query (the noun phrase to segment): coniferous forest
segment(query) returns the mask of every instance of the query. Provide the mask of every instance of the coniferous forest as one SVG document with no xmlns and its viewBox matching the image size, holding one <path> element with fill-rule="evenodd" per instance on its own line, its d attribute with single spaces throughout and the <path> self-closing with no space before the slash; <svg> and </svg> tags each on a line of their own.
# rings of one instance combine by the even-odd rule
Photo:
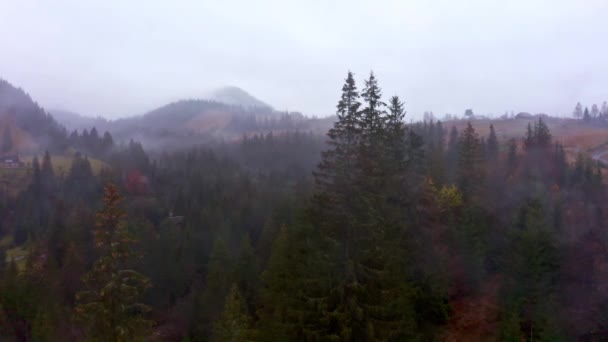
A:
<svg viewBox="0 0 608 342">
<path fill-rule="evenodd" d="M 298 130 L 245 134 L 242 139 L 153 151 L 134 140 L 118 145 L 110 133 L 100 134 L 95 128 L 70 134 L 54 130 L 75 151 L 68 172 L 59 172 L 51 152 L 32 159 L 31 180 L 18 193 L 4 194 L 1 205 L 0 243 L 0 341 L 546 341 L 601 340 L 608 338 L 608 207 L 601 165 L 583 153 L 569 155 L 541 116 L 522 128 L 519 136 L 502 139 L 491 125 L 487 136 L 479 134 L 470 122 L 459 130 L 453 123 L 434 120 L 408 123 L 404 99 L 385 96 L 373 72 L 360 83 L 349 71 L 336 105 L 336 120 L 325 136 Z M 89 157 L 104 160 L 104 167 L 95 173 Z M 27 252 L 17 258 L 15 250 Z"/>
</svg>

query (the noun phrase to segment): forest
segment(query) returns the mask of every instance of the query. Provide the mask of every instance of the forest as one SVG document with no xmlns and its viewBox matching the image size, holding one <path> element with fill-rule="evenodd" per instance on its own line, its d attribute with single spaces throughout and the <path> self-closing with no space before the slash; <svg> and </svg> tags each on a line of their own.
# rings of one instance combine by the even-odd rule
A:
<svg viewBox="0 0 608 342">
<path fill-rule="evenodd" d="M 149 150 L 135 139 L 125 143 L 115 143 L 111 132 L 99 133 L 95 127 L 69 134 L 54 122 L 45 134 L 50 151 L 33 158 L 30 181 L 17 193 L 2 192 L 0 227 L 0 341 L 497 341 L 543 341 L 604 340 L 608 338 L 608 266 L 607 201 L 601 163 L 581 152 L 569 154 L 541 116 L 532 121 L 515 136 L 503 139 L 491 124 L 482 136 L 470 122 L 458 125 L 431 119 L 407 124 L 404 100 L 396 96 L 386 98 L 373 72 L 359 86 L 349 71 L 342 87 L 333 125 L 325 135 L 304 129 L 286 130 L 280 121 L 261 131 L 244 133 L 240 139 Z M 74 149 L 68 173 L 57 173 L 52 151 Z M 92 169 L 90 158 L 102 160 L 105 166 L 97 173 Z M 583 122 L 592 119 L 579 108 Z M 52 117 L 40 116 L 47 123 Z"/>
</svg>

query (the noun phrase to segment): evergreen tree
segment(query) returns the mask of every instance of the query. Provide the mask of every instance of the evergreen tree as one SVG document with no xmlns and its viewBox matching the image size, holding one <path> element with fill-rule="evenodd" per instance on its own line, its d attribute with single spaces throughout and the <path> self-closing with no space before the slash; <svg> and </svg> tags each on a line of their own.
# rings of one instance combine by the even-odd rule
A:
<svg viewBox="0 0 608 342">
<path fill-rule="evenodd" d="M 102 147 L 102 151 L 105 153 L 109 153 L 107 152 L 111 151 L 114 146 L 114 142 L 113 138 L 110 133 L 106 131 L 103 136 L 101 145 Z"/>
<path fill-rule="evenodd" d="M 577 119 L 581 119 L 583 115 L 582 105 L 578 102 L 575 107 L 574 111 L 573 112 L 573 116 Z"/>
<path fill-rule="evenodd" d="M 54 177 L 54 171 L 51 159 L 50 153 L 46 150 L 45 152 L 41 166 L 40 170 L 41 172 L 41 176 L 43 180 L 43 182 L 48 181 Z"/>
<path fill-rule="evenodd" d="M 136 341 L 145 339 L 149 325 L 143 314 L 150 309 L 137 300 L 150 285 L 149 280 L 141 274 L 129 268 L 132 263 L 137 256 L 132 247 L 134 240 L 129 232 L 125 223 L 125 212 L 121 205 L 122 199 L 116 186 L 110 183 L 104 187 L 103 208 L 97 213 L 94 232 L 95 244 L 100 256 L 94 264 L 92 269 L 84 276 L 83 280 L 88 289 L 77 294 L 76 315 L 83 322 L 88 339 L 94 341 Z"/>
<path fill-rule="evenodd" d="M 13 144 L 9 125 L 7 124 L 6 123 L 4 130 L 2 138 L 2 153 L 6 154 L 11 152 L 13 148 Z"/>
<path fill-rule="evenodd" d="M 591 118 L 589 111 L 587 107 L 585 107 L 583 117 L 583 121 L 588 122 L 592 119 Z"/>
<path fill-rule="evenodd" d="M 450 130 L 447 147 L 447 164 L 449 179 L 450 183 L 456 183 L 456 175 L 459 156 L 459 152 L 460 142 L 458 129 L 454 125 Z"/>
<path fill-rule="evenodd" d="M 328 245 L 333 243 L 323 238 L 319 231 L 307 225 L 297 225 L 291 228 L 282 227 L 277 237 L 273 243 L 271 255 L 266 269 L 262 275 L 264 286 L 261 292 L 260 308 L 257 313 L 260 318 L 258 340 L 264 341 L 321 340 L 335 335 L 330 329 L 330 325 L 343 324 L 341 316 L 330 307 L 331 302 L 332 286 L 337 279 L 336 271 L 342 272 L 333 266 L 326 252 L 334 250 Z"/>
<path fill-rule="evenodd" d="M 480 182 L 482 175 L 482 171 L 480 167 L 481 158 L 480 141 L 478 136 L 470 121 L 460 137 L 460 143 L 458 165 L 458 184 L 465 198 L 469 198 L 476 187 L 480 186 Z"/>
<path fill-rule="evenodd" d="M 593 104 L 591 110 L 590 114 L 591 118 L 595 119 L 598 118 L 600 112 L 598 107 L 597 104 Z"/>
<path fill-rule="evenodd" d="M 495 160 L 498 156 L 498 152 L 499 146 L 497 137 L 494 128 L 494 127 L 491 123 L 490 128 L 490 133 L 487 142 L 487 156 L 489 160 Z"/>
<path fill-rule="evenodd" d="M 372 154 L 380 152 L 381 146 L 385 123 L 386 118 L 384 109 L 385 105 L 381 98 L 382 94 L 380 88 L 373 72 L 371 72 L 369 77 L 365 82 L 365 87 L 362 92 L 361 96 L 365 105 L 361 113 L 360 123 L 361 129 L 361 144 L 363 157 L 369 159 L 363 162 L 366 167 L 372 167 L 368 164 L 373 160 Z"/>
<path fill-rule="evenodd" d="M 556 246 L 556 242 L 547 225 L 545 216 L 539 201 L 531 200 L 520 209 L 516 230 L 513 233 L 511 249 L 510 277 L 505 289 L 507 297 L 507 307 L 511 306 L 518 312 L 522 334 L 529 340 L 536 340 L 545 336 L 549 340 L 555 340 L 556 336 L 554 311 L 556 307 L 555 297 L 557 273 L 559 266 L 559 258 Z"/>
<path fill-rule="evenodd" d="M 247 313 L 246 302 L 241 294 L 237 285 L 233 284 L 226 298 L 223 311 L 219 319 L 214 324 L 211 341 L 226 342 L 241 342 L 252 341 L 250 326 L 250 319 L 248 313 Z"/>
<path fill-rule="evenodd" d="M 391 172 L 399 176 L 405 176 L 405 170 L 407 166 L 411 161 L 408 157 L 407 140 L 407 130 L 403 122 L 405 112 L 403 105 L 398 96 L 393 96 L 390 101 L 388 114 L 386 120 L 386 151 L 385 162 L 389 168 L 392 168 Z M 393 179 L 393 181 L 399 182 L 399 179 Z"/>
<path fill-rule="evenodd" d="M 247 304 L 252 304 L 254 295 L 258 288 L 258 266 L 254 252 L 248 235 L 246 235 L 242 238 L 240 254 L 236 260 L 235 271 L 235 277 L 236 283 L 239 287 L 241 293 L 246 301 Z"/>
<path fill-rule="evenodd" d="M 343 93 L 337 107 L 337 113 L 338 119 L 328 133 L 330 149 L 322 153 L 322 160 L 315 175 L 316 184 L 324 192 L 336 196 L 340 191 L 344 191 L 342 183 L 349 183 L 352 179 L 352 172 L 355 166 L 356 151 L 360 129 L 359 106 L 360 108 L 359 96 L 352 73 L 349 72 L 342 89 Z"/>
<path fill-rule="evenodd" d="M 207 267 L 207 274 L 205 288 L 199 295 L 197 299 L 197 306 L 194 313 L 192 332 L 192 337 L 196 337 L 203 339 L 211 335 L 211 324 L 219 315 L 222 309 L 223 301 L 227 294 L 233 281 L 234 268 L 225 242 L 223 237 L 219 235 L 214 242 L 208 262 Z"/>
<path fill-rule="evenodd" d="M 534 133 L 532 129 L 532 127 L 530 123 L 528 123 L 526 133 L 524 139 L 524 149 L 527 151 L 531 149 L 535 146 L 535 138 Z"/>
</svg>

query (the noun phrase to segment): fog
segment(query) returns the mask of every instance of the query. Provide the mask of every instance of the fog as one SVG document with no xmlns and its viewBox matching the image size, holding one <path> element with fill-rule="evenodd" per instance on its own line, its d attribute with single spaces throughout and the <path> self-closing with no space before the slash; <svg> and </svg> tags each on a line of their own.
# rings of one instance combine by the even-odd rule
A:
<svg viewBox="0 0 608 342">
<path fill-rule="evenodd" d="M 605 62 L 608 5 L 606 1 L 346 1 L 64 1 L 0 1 L 0 77 L 24 88 L 47 109 L 64 109 L 88 115 L 112 118 L 140 114 L 173 100 L 201 96 L 216 88 L 227 85 L 239 86 L 278 109 L 298 110 L 310 115 L 324 116 L 333 113 L 343 78 L 349 68 L 361 79 L 372 69 L 377 73 L 386 95 L 400 94 L 412 118 L 432 109 L 437 115 L 448 113 L 462 114 L 467 107 L 481 114 L 503 114 L 506 110 L 536 112 L 562 115 L 569 114 L 576 102 L 600 103 L 607 98 L 605 83 L 608 78 L 608 66 Z"/>
</svg>

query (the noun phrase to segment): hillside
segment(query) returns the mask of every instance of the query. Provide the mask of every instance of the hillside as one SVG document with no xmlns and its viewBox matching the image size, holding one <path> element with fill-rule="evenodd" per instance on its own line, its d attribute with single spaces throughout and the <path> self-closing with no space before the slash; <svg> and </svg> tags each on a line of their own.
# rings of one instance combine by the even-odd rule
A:
<svg viewBox="0 0 608 342">
<path fill-rule="evenodd" d="M 594 159 L 602 162 L 608 166 L 608 127 L 600 125 L 595 125 L 587 124 L 579 120 L 568 118 L 561 118 L 549 117 L 543 119 L 549 128 L 554 139 L 563 144 L 569 160 L 573 161 L 578 153 L 581 152 L 589 155 Z M 470 122 L 481 137 L 487 137 L 489 133 L 489 127 L 491 123 L 494 126 L 498 139 L 503 143 L 512 138 L 521 139 L 525 134 L 528 124 L 531 124 L 539 118 L 524 118 L 520 119 L 494 119 L 474 120 Z M 461 132 L 465 127 L 468 121 L 464 120 L 444 122 L 444 126 L 448 133 L 453 125 Z"/>
<path fill-rule="evenodd" d="M 250 98 L 240 91 L 229 91 L 232 95 L 237 94 L 241 103 L 248 103 L 252 106 L 244 106 L 240 104 L 229 104 L 211 100 L 193 99 L 182 100 L 170 103 L 139 116 L 132 117 L 110 121 L 106 125 L 102 125 L 102 129 L 110 131 L 117 141 L 125 142 L 131 139 L 139 140 L 148 148 L 185 146 L 203 143 L 215 140 L 232 140 L 239 139 L 244 135 L 249 135 L 268 132 L 301 131 L 311 131 L 324 134 L 331 124 L 331 120 L 308 118 L 297 112 L 278 112 L 256 99 Z M 235 102 L 227 98 L 227 102 Z"/>
<path fill-rule="evenodd" d="M 50 110 L 50 114 L 54 117 L 53 118 L 64 126 L 65 126 L 68 131 L 88 129 L 95 127 L 99 130 L 103 130 L 107 126 L 109 122 L 105 118 L 99 117 L 91 117 L 82 115 L 78 113 L 73 112 L 64 110 Z"/>
<path fill-rule="evenodd" d="M 0 133 L 0 135 L 4 136 L 7 126 L 10 132 L 13 152 L 17 152 L 28 151 L 40 147 L 47 148 L 53 150 L 60 149 L 65 145 L 67 136 L 65 130 L 52 116 L 48 114 L 23 90 L 14 86 L 5 80 L 0 79 L 0 125 L 3 129 Z"/>
<path fill-rule="evenodd" d="M 244 108 L 255 108 L 269 110 L 274 110 L 271 106 L 255 97 L 250 94 L 242 89 L 238 87 L 232 86 L 229 86 L 218 89 L 211 93 L 210 100 L 230 105 L 240 106 Z"/>
</svg>

